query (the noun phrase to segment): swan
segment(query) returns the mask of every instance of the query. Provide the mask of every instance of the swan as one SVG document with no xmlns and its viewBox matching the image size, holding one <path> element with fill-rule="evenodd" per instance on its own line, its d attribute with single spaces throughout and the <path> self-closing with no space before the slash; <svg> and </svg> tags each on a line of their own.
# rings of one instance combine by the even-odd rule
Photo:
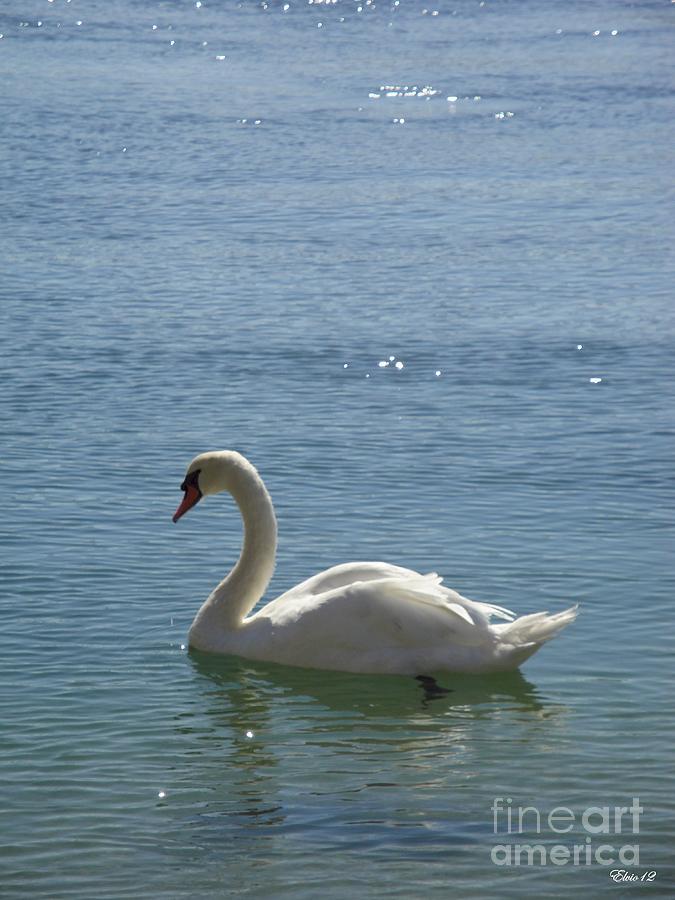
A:
<svg viewBox="0 0 675 900">
<path fill-rule="evenodd" d="M 226 490 L 231 493 L 239 507 L 244 527 L 243 546 L 236 565 L 202 604 L 189 630 L 189 647 L 203 651 L 292 666 L 360 673 L 418 674 L 441 672 L 483 673 L 515 669 L 576 618 L 577 606 L 553 615 L 542 612 L 517 618 L 509 610 L 491 603 L 471 601 L 443 585 L 437 573 L 423 574 L 383 562 L 352 562 L 334 566 L 306 580 L 249 615 L 266 590 L 274 571 L 277 540 L 277 524 L 272 500 L 256 468 L 237 451 L 213 451 L 198 455 L 190 462 L 182 486 L 184 496 L 172 519 L 176 522 L 203 498 Z M 506 621 L 490 625 L 492 617 Z"/>
</svg>

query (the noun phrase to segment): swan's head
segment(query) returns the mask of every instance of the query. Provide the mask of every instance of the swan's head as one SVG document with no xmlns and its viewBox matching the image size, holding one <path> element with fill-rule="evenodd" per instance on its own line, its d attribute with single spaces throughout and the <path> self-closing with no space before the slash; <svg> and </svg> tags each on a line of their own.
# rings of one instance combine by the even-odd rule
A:
<svg viewBox="0 0 675 900">
<path fill-rule="evenodd" d="M 235 479 L 244 468 L 253 469 L 243 456 L 234 451 L 211 451 L 199 455 L 192 460 L 188 466 L 181 488 L 184 492 L 183 498 L 173 517 L 174 523 L 200 501 L 203 497 L 227 490 L 231 491 Z"/>
</svg>

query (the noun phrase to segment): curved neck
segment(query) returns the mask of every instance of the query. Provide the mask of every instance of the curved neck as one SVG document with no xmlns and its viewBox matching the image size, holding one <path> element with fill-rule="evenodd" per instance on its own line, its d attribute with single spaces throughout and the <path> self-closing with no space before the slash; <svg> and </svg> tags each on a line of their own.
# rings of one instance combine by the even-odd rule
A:
<svg viewBox="0 0 675 900">
<path fill-rule="evenodd" d="M 263 595 L 274 572 L 277 538 L 277 526 L 273 505 L 266 487 L 254 468 L 241 468 L 229 488 L 242 515 L 244 531 L 243 546 L 237 563 L 225 579 L 214 589 L 207 602 L 218 607 L 218 615 L 225 627 L 237 628 Z"/>
</svg>

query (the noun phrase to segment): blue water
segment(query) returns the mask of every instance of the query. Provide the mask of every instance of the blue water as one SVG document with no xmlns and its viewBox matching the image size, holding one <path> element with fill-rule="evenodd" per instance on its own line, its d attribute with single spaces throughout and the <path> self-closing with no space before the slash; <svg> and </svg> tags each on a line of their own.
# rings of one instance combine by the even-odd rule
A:
<svg viewBox="0 0 675 900">
<path fill-rule="evenodd" d="M 674 6 L 666 2 L 384 2 L 280 3 L 6 0 L 1 9 L 0 284 L 3 443 L 2 598 L 2 884 L 4 896 L 61 898 L 328 897 L 522 898 L 673 896 L 673 790 L 673 438 L 675 434 L 673 149 L 675 145 Z M 197 606 L 238 555 L 240 523 L 233 503 L 219 497 L 172 526 L 185 465 L 197 452 L 237 448 L 258 465 L 278 510 L 280 545 L 273 594 L 336 562 L 374 558 L 441 573 L 459 591 L 527 613 L 581 603 L 580 619 L 513 676 L 441 679 L 449 694 L 428 698 L 412 678 L 359 677 L 204 658 L 184 650 L 186 633 Z M 592 846 L 639 844 L 634 874 L 658 873 L 639 885 L 611 881 L 611 864 L 495 865 L 497 844 L 587 845 L 582 813 L 590 807 L 629 806 L 635 796 L 643 808 L 637 833 L 592 834 Z M 494 831 L 494 798 L 511 807 L 569 808 L 576 818 L 570 833 Z"/>
</svg>

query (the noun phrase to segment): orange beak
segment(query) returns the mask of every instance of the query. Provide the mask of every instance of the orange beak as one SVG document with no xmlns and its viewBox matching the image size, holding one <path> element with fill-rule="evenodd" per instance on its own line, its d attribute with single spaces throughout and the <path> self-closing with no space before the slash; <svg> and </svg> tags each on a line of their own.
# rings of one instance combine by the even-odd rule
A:
<svg viewBox="0 0 675 900">
<path fill-rule="evenodd" d="M 187 484 L 185 487 L 185 492 L 182 500 L 173 517 L 173 522 L 175 523 L 201 499 L 201 491 L 193 484 Z"/>
</svg>

